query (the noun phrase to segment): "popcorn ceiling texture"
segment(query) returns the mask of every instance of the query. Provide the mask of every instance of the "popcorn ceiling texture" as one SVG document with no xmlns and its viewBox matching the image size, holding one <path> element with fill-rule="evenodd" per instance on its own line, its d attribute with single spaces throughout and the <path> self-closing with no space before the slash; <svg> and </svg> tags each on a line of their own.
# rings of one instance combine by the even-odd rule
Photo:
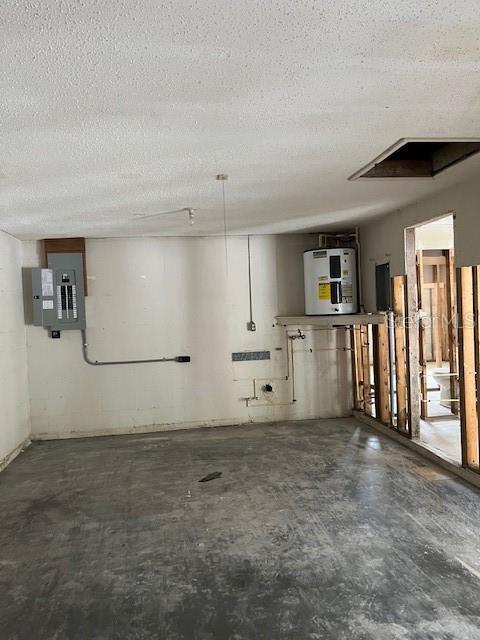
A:
<svg viewBox="0 0 480 640">
<path fill-rule="evenodd" d="M 396 208 L 474 174 L 480 167 L 480 159 L 473 158 L 432 181 L 349 183 L 347 177 L 402 136 L 478 136 L 480 5 L 472 0 L 335 2 L 234 0 L 217 1 L 49 0 L 4 1 L 0 15 L 2 36 L 0 110 L 0 227 L 19 238 L 71 235 L 97 236 L 214 234 L 223 232 L 220 183 L 214 180 L 217 173 L 227 173 L 228 230 L 237 233 L 272 233 L 344 226 Z M 190 206 L 197 209 L 196 224 L 190 228 L 183 213 L 143 220 L 134 214 L 150 214 Z"/>
</svg>

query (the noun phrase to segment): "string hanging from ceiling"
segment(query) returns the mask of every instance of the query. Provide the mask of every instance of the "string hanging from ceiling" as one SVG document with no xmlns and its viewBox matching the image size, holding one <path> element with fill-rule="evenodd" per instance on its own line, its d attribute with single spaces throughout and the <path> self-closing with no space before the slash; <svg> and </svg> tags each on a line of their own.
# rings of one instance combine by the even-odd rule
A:
<svg viewBox="0 0 480 640">
<path fill-rule="evenodd" d="M 188 219 L 187 217 L 188 224 L 192 226 L 195 222 L 195 209 L 191 207 L 186 207 L 167 211 L 159 212 L 152 214 L 134 214 L 134 217 L 145 219 L 152 218 L 159 216 L 177 213 L 186 212 L 188 215 Z"/>
<path fill-rule="evenodd" d="M 225 183 L 228 179 L 228 174 L 217 174 L 216 180 L 221 182 L 222 188 L 222 194 L 223 216 L 223 220 L 225 252 L 225 264 L 227 276 L 228 276 L 228 241 L 227 218 L 226 196 L 225 187 Z"/>
</svg>

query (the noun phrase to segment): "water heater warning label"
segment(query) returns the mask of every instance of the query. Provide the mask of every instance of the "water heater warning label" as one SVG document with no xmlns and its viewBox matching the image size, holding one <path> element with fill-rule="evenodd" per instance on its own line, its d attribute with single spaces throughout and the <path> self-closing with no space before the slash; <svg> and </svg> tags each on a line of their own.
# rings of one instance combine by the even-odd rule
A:
<svg viewBox="0 0 480 640">
<path fill-rule="evenodd" d="M 353 303 L 353 290 L 352 277 L 342 278 L 341 284 L 342 294 L 342 302 L 347 303 Z"/>
<path fill-rule="evenodd" d="M 321 300 L 326 300 L 330 301 L 331 293 L 330 287 L 330 283 L 323 283 L 319 282 L 318 287 L 318 299 Z"/>
</svg>

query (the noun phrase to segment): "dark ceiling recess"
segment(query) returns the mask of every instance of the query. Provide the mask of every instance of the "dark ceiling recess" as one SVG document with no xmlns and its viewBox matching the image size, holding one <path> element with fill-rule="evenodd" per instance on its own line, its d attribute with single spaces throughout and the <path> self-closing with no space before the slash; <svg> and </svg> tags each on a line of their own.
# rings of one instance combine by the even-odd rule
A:
<svg viewBox="0 0 480 640">
<path fill-rule="evenodd" d="M 464 160 L 480 151 L 480 140 L 454 140 L 434 141 L 404 138 L 400 140 L 373 161 L 351 176 L 350 180 L 362 178 L 432 178 L 442 171 Z"/>
</svg>

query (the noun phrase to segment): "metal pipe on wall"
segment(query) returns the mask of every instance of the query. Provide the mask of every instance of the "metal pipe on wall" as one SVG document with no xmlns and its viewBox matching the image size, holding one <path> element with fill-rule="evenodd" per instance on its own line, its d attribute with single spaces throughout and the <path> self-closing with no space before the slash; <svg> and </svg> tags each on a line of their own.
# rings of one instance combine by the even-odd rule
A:
<svg viewBox="0 0 480 640">
<path fill-rule="evenodd" d="M 314 353 L 318 351 L 340 351 L 344 352 L 353 351 L 351 347 L 330 347 L 310 349 L 304 349 L 294 350 L 293 345 L 293 341 L 300 338 L 297 332 L 293 333 L 287 329 L 285 333 L 287 342 L 287 375 L 280 377 L 252 378 L 253 388 L 253 396 L 245 398 L 247 407 L 276 406 L 283 406 L 295 404 L 297 402 L 295 384 L 295 370 L 294 353 Z M 273 403 L 275 402 L 251 405 L 250 402 L 258 400 L 257 385 L 260 382 L 270 382 L 276 380 L 291 380 L 292 400 L 287 402 Z M 310 331 L 315 332 L 318 330 L 326 330 L 325 327 L 320 329 L 306 329 L 301 331 Z M 345 327 L 333 327 L 327 329 L 337 331 Z"/>
<path fill-rule="evenodd" d="M 295 376 L 293 343 L 287 329 L 286 333 L 287 343 L 287 376 L 280 378 L 252 378 L 253 386 L 253 396 L 245 399 L 247 408 L 248 407 L 279 406 L 284 406 L 291 405 L 296 403 L 295 388 Z M 250 402 L 258 400 L 257 389 L 257 383 L 261 381 L 265 382 L 277 380 L 287 380 L 291 379 L 292 400 L 291 401 L 275 403 L 274 402 L 251 405 Z"/>
<path fill-rule="evenodd" d="M 357 277 L 358 295 L 358 299 L 360 312 L 364 312 L 363 292 L 362 277 L 361 251 L 359 231 L 359 227 L 356 227 L 354 237 L 355 235 L 355 241 L 357 252 Z"/>
<path fill-rule="evenodd" d="M 389 360 L 390 382 L 389 388 L 390 396 L 390 421 L 392 428 L 394 425 L 394 418 L 396 414 L 395 408 L 396 404 L 396 396 L 395 381 L 396 379 L 394 373 L 395 362 L 394 341 L 395 340 L 394 333 L 394 315 L 392 310 L 387 312 L 388 341 L 389 345 Z"/>
<path fill-rule="evenodd" d="M 247 237 L 248 265 L 248 279 L 249 301 L 249 320 L 247 323 L 247 331 L 256 331 L 256 324 L 253 319 L 253 313 L 252 290 L 252 281 L 251 258 L 251 249 L 250 240 L 251 236 L 249 234 Z"/>
<path fill-rule="evenodd" d="M 102 366 L 136 364 L 170 362 L 186 363 L 191 361 L 191 356 L 176 356 L 171 358 L 161 357 L 163 358 L 129 360 L 105 361 L 91 360 L 88 354 L 88 344 L 85 330 L 81 330 L 82 342 L 82 350 L 84 361 L 91 366 Z"/>
</svg>

